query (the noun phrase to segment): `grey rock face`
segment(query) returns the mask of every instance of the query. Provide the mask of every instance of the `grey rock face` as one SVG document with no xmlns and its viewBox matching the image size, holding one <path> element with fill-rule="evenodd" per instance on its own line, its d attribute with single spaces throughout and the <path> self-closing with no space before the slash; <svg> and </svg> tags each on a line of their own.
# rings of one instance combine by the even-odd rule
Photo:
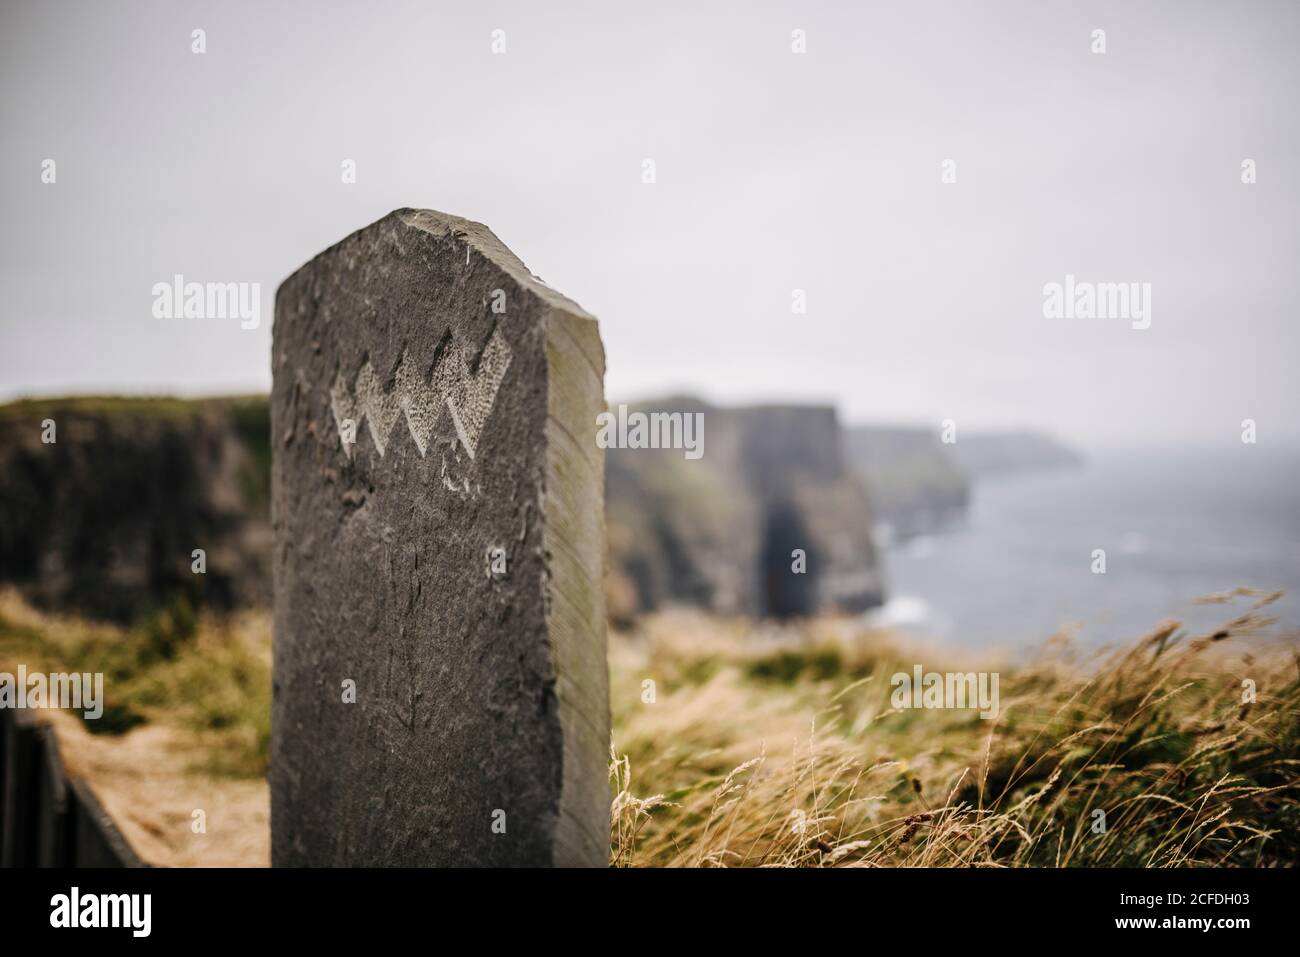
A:
<svg viewBox="0 0 1300 957">
<path fill-rule="evenodd" d="M 633 594 L 634 611 L 647 611 L 675 603 L 723 614 L 788 617 L 835 611 L 858 612 L 879 604 L 884 594 L 880 566 L 872 535 L 872 516 L 864 486 L 843 460 L 841 429 L 833 407 L 774 405 L 719 409 L 695 399 L 677 397 L 636 404 L 635 409 L 703 414 L 703 456 L 691 462 L 678 449 L 609 449 L 607 486 L 612 583 Z M 794 550 L 803 552 L 805 570 L 795 573 Z"/>
<path fill-rule="evenodd" d="M 220 611 L 247 605 L 270 605 L 269 457 L 266 453 L 270 425 L 266 400 L 260 397 L 184 401 L 142 398 L 77 397 L 61 399 L 21 401 L 0 407 L 0 580 L 14 583 L 30 602 L 129 623 L 183 601 L 193 608 Z M 206 550 L 206 574 L 192 573 L 193 549 Z M 42 440 L 44 421 L 57 424 L 57 441 L 46 445 Z"/>
<path fill-rule="evenodd" d="M 877 519 L 889 526 L 896 537 L 907 538 L 942 526 L 964 512 L 970 496 L 969 481 L 958 466 L 949 446 L 941 443 L 938 423 L 933 428 L 877 425 L 851 427 L 845 430 L 845 456 L 865 482 Z"/>
<path fill-rule="evenodd" d="M 594 318 L 540 282 L 482 225 L 433 211 L 398 210 L 317 256 L 284 282 L 277 293 L 273 340 L 272 451 L 275 621 L 272 759 L 272 856 L 274 865 L 605 865 L 609 846 L 609 717 L 603 588 L 603 454 L 593 439 L 596 415 L 603 410 L 603 352 Z"/>
</svg>

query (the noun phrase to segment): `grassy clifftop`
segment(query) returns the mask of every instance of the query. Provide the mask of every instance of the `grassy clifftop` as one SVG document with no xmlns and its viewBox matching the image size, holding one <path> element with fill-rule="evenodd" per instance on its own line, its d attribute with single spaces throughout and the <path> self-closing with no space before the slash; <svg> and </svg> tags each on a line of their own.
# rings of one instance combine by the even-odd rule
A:
<svg viewBox="0 0 1300 957">
<path fill-rule="evenodd" d="M 783 627 L 678 613 L 650 616 L 634 630 L 611 634 L 610 661 L 613 718 L 611 863 L 620 866 L 1294 866 L 1300 857 L 1300 687 L 1295 656 L 1267 638 L 1267 595 L 1227 595 L 1224 627 L 1196 637 L 1169 623 L 1097 659 L 1078 659 L 1060 638 L 1031 663 L 975 660 L 866 629 L 848 619 L 822 619 Z M 0 593 L 0 669 L 103 670 L 111 729 L 53 714 L 68 763 L 89 780 L 137 849 L 154 864 L 267 864 L 269 844 L 265 774 L 270 715 L 270 626 L 265 611 L 224 622 L 202 617 L 189 630 L 124 629 L 35 612 L 12 593 Z M 1000 677 L 999 717 L 983 721 L 974 710 L 895 709 L 890 678 L 919 664 L 927 671 L 997 670 Z M 206 836 L 189 829 L 193 807 L 214 807 Z"/>
<path fill-rule="evenodd" d="M 615 816 L 612 861 L 623 866 L 1294 866 L 1300 858 L 1300 687 L 1296 658 L 1266 640 L 1268 595 L 1220 596 L 1247 605 L 1212 634 L 1189 636 L 1173 621 L 1095 660 L 1076 660 L 1065 640 L 1053 641 L 1033 663 L 964 660 L 940 650 L 918 648 L 846 621 L 823 621 L 755 636 L 745 624 L 678 618 L 655 618 L 635 639 L 612 644 Z M 974 710 L 895 709 L 891 701 L 891 676 L 920 664 L 929 671 L 994 669 L 1000 674 L 1000 711 L 996 720 L 982 720 Z M 646 701 L 645 680 L 655 681 L 653 701 Z"/>
</svg>

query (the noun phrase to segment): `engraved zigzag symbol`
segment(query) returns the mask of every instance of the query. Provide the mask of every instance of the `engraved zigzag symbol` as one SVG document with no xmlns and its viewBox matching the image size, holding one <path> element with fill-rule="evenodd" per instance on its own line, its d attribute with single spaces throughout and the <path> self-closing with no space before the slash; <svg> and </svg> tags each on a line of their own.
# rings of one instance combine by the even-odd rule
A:
<svg viewBox="0 0 1300 957">
<path fill-rule="evenodd" d="M 480 358 L 477 375 L 471 375 L 468 363 L 460 350 L 450 347 L 435 366 L 428 383 L 424 382 L 407 352 L 403 352 L 394 375 L 394 388 L 385 394 L 383 383 L 368 359 L 359 371 L 352 391 L 348 390 L 340 370 L 331 389 L 331 406 L 345 452 L 350 459 L 353 444 L 345 433 L 344 422 L 350 422 L 353 439 L 363 417 L 367 421 L 374 444 L 382 458 L 396 419 L 404 412 L 408 429 L 423 457 L 445 404 L 460 441 L 472 460 L 475 454 L 481 431 L 492 410 L 498 390 L 511 359 L 511 350 L 499 330 L 495 329 Z"/>
</svg>

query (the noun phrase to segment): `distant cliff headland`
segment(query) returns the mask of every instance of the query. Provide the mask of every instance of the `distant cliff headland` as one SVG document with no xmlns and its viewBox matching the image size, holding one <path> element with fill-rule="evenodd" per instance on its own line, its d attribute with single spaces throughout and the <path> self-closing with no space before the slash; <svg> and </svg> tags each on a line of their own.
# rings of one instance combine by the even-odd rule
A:
<svg viewBox="0 0 1300 957">
<path fill-rule="evenodd" d="M 703 453 L 698 459 L 673 448 L 609 448 L 606 461 L 609 611 L 616 623 L 665 606 L 686 605 L 717 613 L 783 617 L 866 610 L 885 600 L 885 576 L 876 538 L 883 526 L 903 537 L 936 526 L 965 509 L 973 480 L 1010 471 L 1079 464 L 1078 456 L 1046 436 L 1030 433 L 964 435 L 956 445 L 944 445 L 935 430 L 874 425 L 843 428 L 831 406 L 778 404 L 723 408 L 684 396 L 629 405 L 631 410 L 704 415 Z M 126 622 L 163 611 L 184 615 L 201 607 L 219 610 L 270 603 L 269 477 L 271 440 L 266 396 L 213 399 L 86 397 L 18 401 L 0 407 L 0 581 L 16 584 L 37 605 Z"/>
<path fill-rule="evenodd" d="M 1083 466 L 1083 457 L 1047 434 L 1029 431 L 962 434 L 959 441 L 943 443 L 938 428 L 913 426 L 861 425 L 845 429 L 845 447 L 849 461 L 866 483 L 878 523 L 891 537 L 906 538 L 936 529 L 961 516 L 969 503 L 972 485 L 977 481 L 1014 473 Z"/>
</svg>

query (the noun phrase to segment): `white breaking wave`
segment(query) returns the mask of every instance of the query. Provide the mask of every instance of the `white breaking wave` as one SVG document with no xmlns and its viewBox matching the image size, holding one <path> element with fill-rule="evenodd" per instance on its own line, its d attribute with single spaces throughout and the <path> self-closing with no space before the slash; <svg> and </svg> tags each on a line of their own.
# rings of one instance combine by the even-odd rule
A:
<svg viewBox="0 0 1300 957">
<path fill-rule="evenodd" d="M 901 595 L 888 599 L 883 606 L 871 610 L 866 613 L 867 624 L 872 627 L 881 628 L 912 626 L 920 625 L 931 619 L 933 615 L 931 607 L 925 600 L 914 596 Z"/>
</svg>

